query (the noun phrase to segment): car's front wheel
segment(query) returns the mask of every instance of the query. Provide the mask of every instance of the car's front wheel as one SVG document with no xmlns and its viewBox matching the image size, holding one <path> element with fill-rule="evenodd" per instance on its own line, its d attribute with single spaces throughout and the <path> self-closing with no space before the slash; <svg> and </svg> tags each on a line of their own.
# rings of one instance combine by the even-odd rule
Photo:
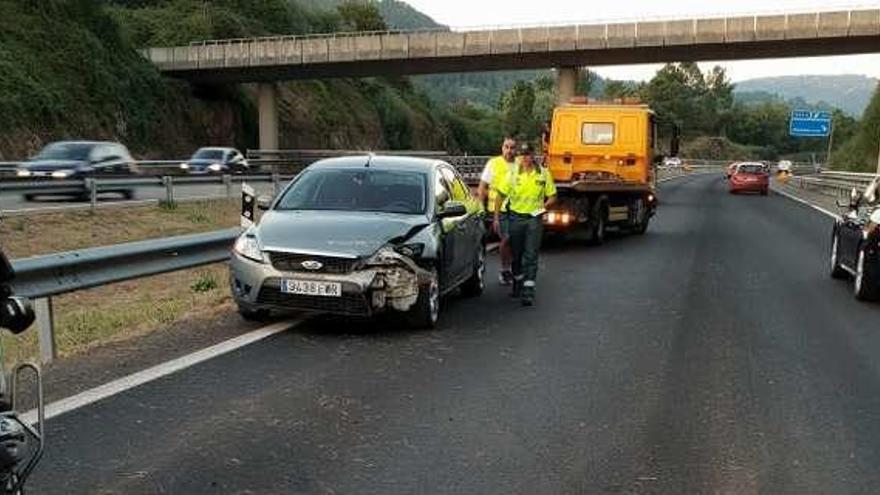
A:
<svg viewBox="0 0 880 495">
<path fill-rule="evenodd" d="M 440 308 L 440 298 L 439 279 L 436 270 L 432 270 L 429 281 L 419 287 L 419 294 L 415 305 L 404 315 L 406 323 L 413 328 L 434 328 L 439 320 Z"/>
<path fill-rule="evenodd" d="M 248 321 L 259 322 L 263 322 L 267 321 L 270 317 L 269 311 L 263 310 L 257 310 L 239 306 L 238 310 L 240 315 L 244 320 Z"/>
<path fill-rule="evenodd" d="M 470 297 L 478 296 L 483 293 L 485 286 L 486 256 L 486 251 L 485 246 L 481 246 L 477 253 L 471 277 L 464 282 L 461 287 L 463 295 Z"/>
<path fill-rule="evenodd" d="M 854 294 L 857 299 L 867 301 L 872 301 L 877 300 L 880 295 L 880 288 L 877 279 L 877 265 L 876 260 L 868 258 L 863 247 L 859 252 L 854 285 Z"/>
</svg>

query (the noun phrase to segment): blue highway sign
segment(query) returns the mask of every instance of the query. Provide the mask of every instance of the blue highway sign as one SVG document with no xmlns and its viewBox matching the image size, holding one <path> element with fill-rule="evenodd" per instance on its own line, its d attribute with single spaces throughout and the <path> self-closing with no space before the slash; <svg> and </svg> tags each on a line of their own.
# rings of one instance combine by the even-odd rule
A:
<svg viewBox="0 0 880 495">
<path fill-rule="evenodd" d="M 832 117 L 830 112 L 824 111 L 794 110 L 791 115 L 790 122 L 790 135 L 798 137 L 826 137 L 830 134 Z"/>
</svg>

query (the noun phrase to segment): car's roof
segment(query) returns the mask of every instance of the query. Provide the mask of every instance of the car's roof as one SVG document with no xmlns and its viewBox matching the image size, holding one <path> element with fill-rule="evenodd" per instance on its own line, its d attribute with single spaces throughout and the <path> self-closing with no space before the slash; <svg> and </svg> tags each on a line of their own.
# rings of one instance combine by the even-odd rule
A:
<svg viewBox="0 0 880 495">
<path fill-rule="evenodd" d="M 121 145 L 121 143 L 108 141 L 55 141 L 57 142 L 52 142 L 47 145 L 65 144 L 66 145 L 87 145 L 91 146 L 98 145 Z"/>
<path fill-rule="evenodd" d="M 202 147 L 197 150 L 198 151 L 202 151 L 204 150 L 209 151 L 227 151 L 234 150 L 234 148 L 230 147 Z"/>
<path fill-rule="evenodd" d="M 428 172 L 432 170 L 440 161 L 436 159 L 421 158 L 404 156 L 372 155 L 358 155 L 354 156 L 338 157 L 319 160 L 308 167 L 314 169 L 345 169 L 366 168 L 382 170 L 406 170 Z"/>
</svg>

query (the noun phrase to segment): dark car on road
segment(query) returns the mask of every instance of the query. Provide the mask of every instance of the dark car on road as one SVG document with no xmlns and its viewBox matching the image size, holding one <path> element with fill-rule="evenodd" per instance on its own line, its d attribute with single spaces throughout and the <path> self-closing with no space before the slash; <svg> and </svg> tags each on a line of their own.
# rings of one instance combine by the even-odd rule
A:
<svg viewBox="0 0 880 495">
<path fill-rule="evenodd" d="M 127 148 L 121 143 L 93 141 L 62 141 L 48 144 L 36 155 L 20 166 L 17 171 L 17 176 L 22 179 L 45 180 L 59 181 L 64 180 L 78 180 L 86 178 L 103 178 L 126 177 L 134 173 L 135 162 Z M 133 197 L 134 191 L 129 187 L 110 188 L 102 187 L 101 192 L 118 193 L 129 199 Z M 24 195 L 26 200 L 31 200 L 38 194 L 28 193 Z M 47 191 L 39 195 L 54 194 Z"/>
<path fill-rule="evenodd" d="M 386 311 L 397 312 L 414 327 L 433 327 L 439 318 L 441 297 L 459 287 L 465 295 L 479 295 L 484 289 L 485 259 L 483 209 L 457 172 L 446 162 L 427 159 L 368 155 L 328 159 L 314 163 L 292 181 L 270 205 L 262 198 L 263 217 L 236 241 L 231 262 L 231 290 L 244 318 L 260 318 L 274 311 L 294 310 L 368 317 Z"/>
<path fill-rule="evenodd" d="M 874 180 L 863 195 L 853 188 L 849 204 L 840 206 L 848 211 L 839 216 L 833 226 L 830 257 L 830 273 L 833 278 L 854 278 L 854 297 L 863 300 L 880 300 L 880 207 L 877 203 L 878 180 Z"/>
<path fill-rule="evenodd" d="M 204 147 L 197 150 L 190 159 L 185 162 L 180 164 L 180 169 L 184 172 L 190 174 L 218 174 L 245 173 L 250 171 L 250 165 L 247 159 L 237 150 L 233 148 L 219 147 Z"/>
</svg>

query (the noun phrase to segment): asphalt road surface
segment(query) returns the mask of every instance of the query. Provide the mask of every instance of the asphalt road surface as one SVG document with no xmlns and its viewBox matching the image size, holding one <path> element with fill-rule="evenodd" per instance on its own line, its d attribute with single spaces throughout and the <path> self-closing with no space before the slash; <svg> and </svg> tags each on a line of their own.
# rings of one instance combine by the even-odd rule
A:
<svg viewBox="0 0 880 495">
<path fill-rule="evenodd" d="M 854 301 L 848 283 L 827 276 L 829 217 L 779 196 L 730 196 L 719 174 L 676 179 L 662 186 L 660 211 L 645 236 L 613 239 L 601 247 L 550 245 L 542 253 L 537 306 L 523 309 L 494 284 L 481 299 L 450 299 L 438 330 L 417 332 L 392 329 L 386 324 L 317 319 L 271 338 L 48 421 L 48 451 L 32 480 L 34 494 L 102 493 L 466 493 L 670 493 L 877 493 L 880 479 L 880 306 Z"/>
</svg>

